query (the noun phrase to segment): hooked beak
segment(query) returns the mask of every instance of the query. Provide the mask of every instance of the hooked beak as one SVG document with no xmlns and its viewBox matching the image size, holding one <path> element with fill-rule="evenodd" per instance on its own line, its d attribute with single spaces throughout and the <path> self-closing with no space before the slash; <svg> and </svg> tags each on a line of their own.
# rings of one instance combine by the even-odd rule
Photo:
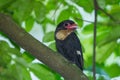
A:
<svg viewBox="0 0 120 80">
<path fill-rule="evenodd" d="M 65 27 L 69 30 L 73 30 L 77 29 L 77 25 L 75 24 L 71 24 L 73 25 L 69 25 Z"/>
</svg>

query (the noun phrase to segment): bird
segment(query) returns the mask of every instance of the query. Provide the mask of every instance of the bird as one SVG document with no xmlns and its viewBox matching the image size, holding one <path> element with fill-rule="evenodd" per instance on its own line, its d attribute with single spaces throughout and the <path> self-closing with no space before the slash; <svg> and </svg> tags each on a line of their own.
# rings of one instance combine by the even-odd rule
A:
<svg viewBox="0 0 120 80">
<path fill-rule="evenodd" d="M 56 28 L 54 38 L 55 36 L 55 43 L 57 51 L 69 61 L 73 64 L 76 64 L 81 70 L 82 72 L 83 70 L 83 64 L 84 66 L 83 62 L 84 64 L 83 57 L 82 46 L 80 41 L 75 32 L 77 28 L 77 25 L 74 21 L 70 20 L 66 20 L 62 21 L 58 24 Z"/>
</svg>

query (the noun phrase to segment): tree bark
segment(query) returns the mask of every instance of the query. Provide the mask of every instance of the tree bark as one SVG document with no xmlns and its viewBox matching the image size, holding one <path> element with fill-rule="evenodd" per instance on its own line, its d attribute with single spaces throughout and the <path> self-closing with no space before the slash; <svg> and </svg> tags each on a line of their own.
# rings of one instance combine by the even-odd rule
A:
<svg viewBox="0 0 120 80">
<path fill-rule="evenodd" d="M 2 31 L 4 33 L 12 40 L 17 44 L 27 51 L 36 58 L 41 61 L 48 66 L 53 70 L 57 72 L 62 75 L 65 79 L 66 80 L 88 80 L 88 79 L 77 66 L 74 65 L 69 62 L 63 57 L 60 54 L 53 51 L 49 48 L 44 45 L 40 42 L 34 38 L 28 33 L 23 29 L 16 24 L 9 16 L 2 14 L 0 14 L 0 31 Z"/>
</svg>

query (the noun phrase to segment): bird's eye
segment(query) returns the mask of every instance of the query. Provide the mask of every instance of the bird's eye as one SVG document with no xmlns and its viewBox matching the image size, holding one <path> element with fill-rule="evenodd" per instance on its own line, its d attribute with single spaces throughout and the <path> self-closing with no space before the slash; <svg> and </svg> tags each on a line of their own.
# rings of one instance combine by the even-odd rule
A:
<svg viewBox="0 0 120 80">
<path fill-rule="evenodd" d="M 68 26 L 69 24 L 70 23 L 65 23 L 64 26 Z"/>
</svg>

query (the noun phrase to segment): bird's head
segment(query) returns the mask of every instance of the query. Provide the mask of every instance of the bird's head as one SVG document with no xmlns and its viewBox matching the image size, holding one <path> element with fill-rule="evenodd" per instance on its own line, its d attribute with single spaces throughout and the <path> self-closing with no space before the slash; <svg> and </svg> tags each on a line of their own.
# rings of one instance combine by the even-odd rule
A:
<svg viewBox="0 0 120 80">
<path fill-rule="evenodd" d="M 63 40 L 74 31 L 77 27 L 77 25 L 71 20 L 65 20 L 61 22 L 60 22 L 57 27 L 55 33 L 55 35 L 56 39 Z"/>
<path fill-rule="evenodd" d="M 56 31 L 63 30 L 74 30 L 78 27 L 77 26 L 72 20 L 65 20 L 61 22 L 57 25 Z"/>
</svg>

